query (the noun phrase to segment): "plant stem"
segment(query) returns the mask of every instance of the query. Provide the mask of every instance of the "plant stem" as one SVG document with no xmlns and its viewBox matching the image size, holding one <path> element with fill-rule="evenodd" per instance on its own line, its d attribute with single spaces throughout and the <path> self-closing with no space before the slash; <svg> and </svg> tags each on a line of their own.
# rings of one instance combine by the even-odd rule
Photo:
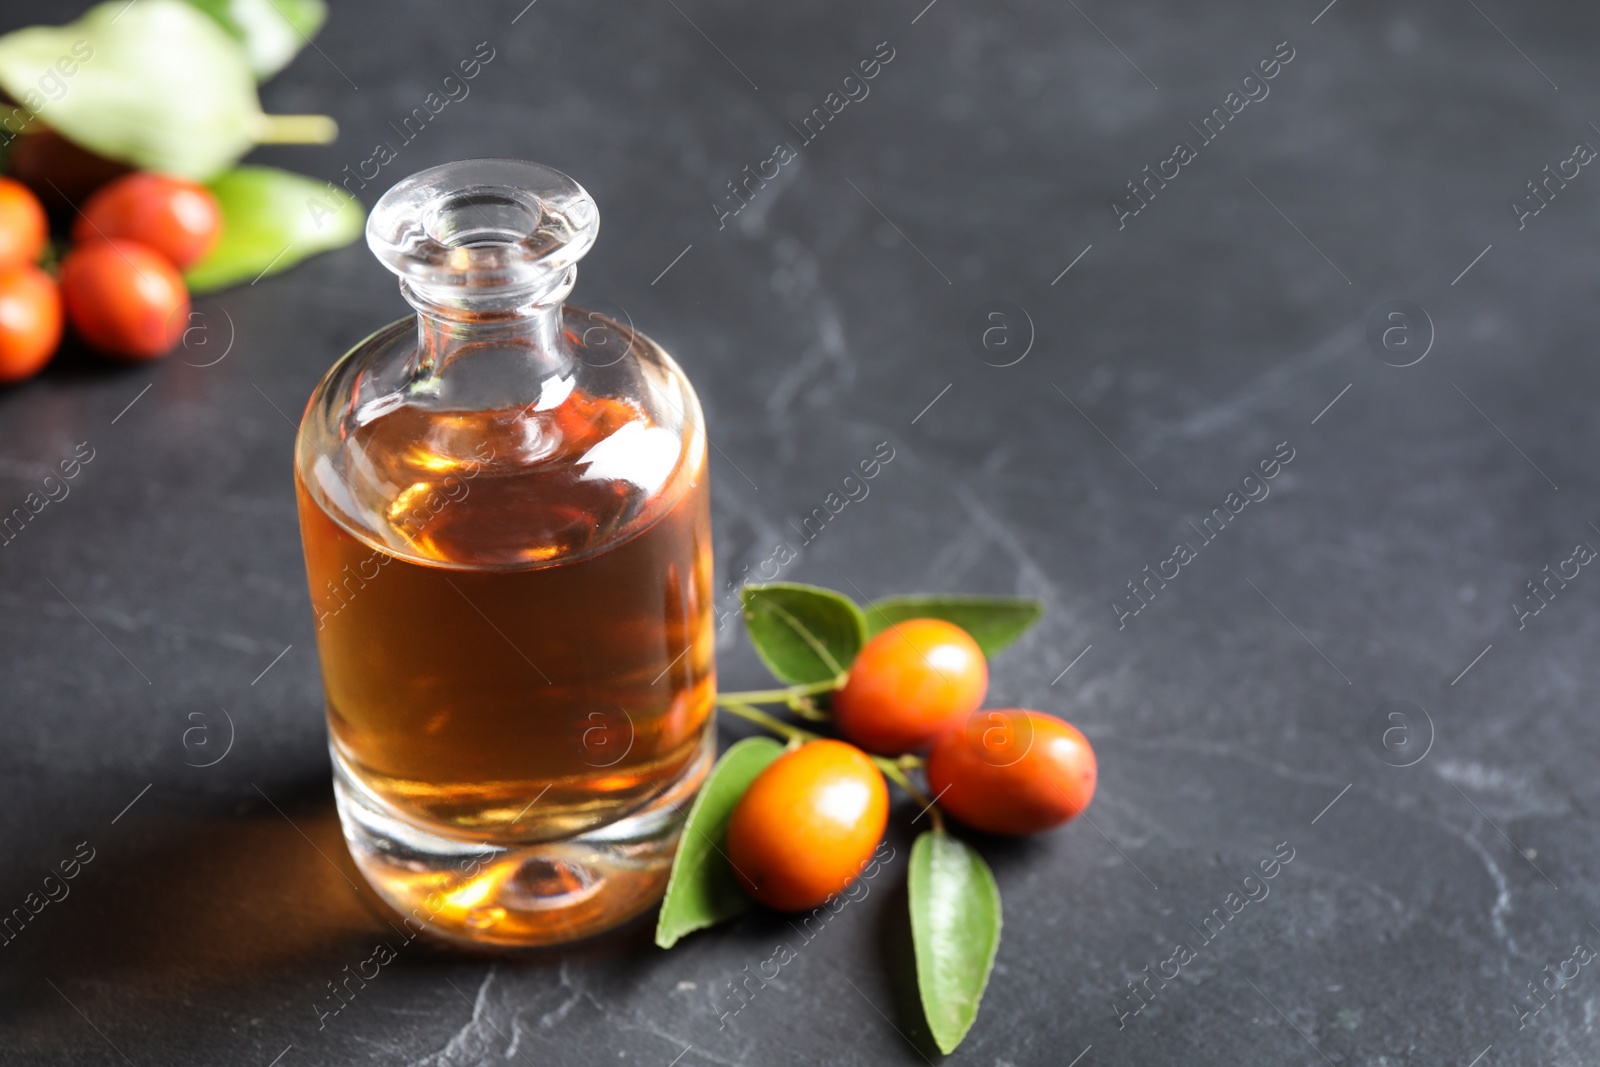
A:
<svg viewBox="0 0 1600 1067">
<path fill-rule="evenodd" d="M 808 697 L 802 697 L 790 702 L 789 707 L 797 715 L 809 721 L 821 723 L 829 723 L 833 721 L 833 716 L 827 711 L 817 707 L 814 701 Z"/>
<path fill-rule="evenodd" d="M 800 740 L 807 741 L 821 739 L 819 735 L 790 723 L 786 722 L 743 702 L 719 697 L 718 704 L 725 710 L 760 726 L 788 740 Z M 736 694 L 727 694 L 730 698 Z"/>
<path fill-rule="evenodd" d="M 874 761 L 887 778 L 892 781 L 902 789 L 930 815 L 935 832 L 944 832 L 944 825 L 942 815 L 933 801 L 927 798 L 925 794 L 911 783 L 898 763 L 877 757 L 873 757 Z"/>
<path fill-rule="evenodd" d="M 723 704 L 728 701 L 747 705 L 780 703 L 793 707 L 795 702 L 801 698 L 830 692 L 838 688 L 843 684 L 845 676 L 841 676 L 825 681 L 776 689 L 722 693 L 718 695 L 717 702 Z"/>
<path fill-rule="evenodd" d="M 942 816 L 933 802 L 909 780 L 905 772 L 923 766 L 919 757 L 908 755 L 896 760 L 869 754 L 869 758 L 886 778 L 901 788 L 931 816 L 934 829 L 942 833 L 944 826 Z M 732 699 L 737 694 L 728 694 L 717 701 L 725 711 L 756 724 L 790 741 L 812 741 L 822 739 L 820 735 L 780 719 L 741 701 Z"/>
<path fill-rule="evenodd" d="M 332 142 L 337 137 L 337 125 L 331 117 L 323 115 L 268 115 L 262 114 L 252 124 L 252 132 L 256 141 L 261 144 L 323 144 Z"/>
</svg>

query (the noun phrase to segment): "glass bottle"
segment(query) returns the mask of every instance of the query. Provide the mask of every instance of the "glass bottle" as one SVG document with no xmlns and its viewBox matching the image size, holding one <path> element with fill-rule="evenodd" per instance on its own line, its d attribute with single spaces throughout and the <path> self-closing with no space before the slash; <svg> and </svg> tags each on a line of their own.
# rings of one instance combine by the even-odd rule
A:
<svg viewBox="0 0 1600 1067">
<path fill-rule="evenodd" d="M 685 809 L 713 758 L 714 640 L 707 442 L 697 397 L 677 364 L 649 338 L 610 318 L 562 304 L 599 226 L 594 200 L 570 177 L 535 163 L 491 159 L 454 162 L 407 177 L 379 199 L 367 222 L 367 241 L 418 313 L 375 332 L 335 364 L 310 398 L 296 446 L 296 489 L 324 683 L 338 811 L 352 857 L 372 886 L 415 927 L 470 943 L 515 946 L 569 941 L 605 930 L 647 909 L 661 897 Z"/>
</svg>

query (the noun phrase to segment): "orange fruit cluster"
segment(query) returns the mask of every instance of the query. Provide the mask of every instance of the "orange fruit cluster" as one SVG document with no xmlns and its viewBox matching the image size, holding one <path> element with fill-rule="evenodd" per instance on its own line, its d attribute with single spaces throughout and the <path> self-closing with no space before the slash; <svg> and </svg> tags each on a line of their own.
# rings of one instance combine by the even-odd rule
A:
<svg viewBox="0 0 1600 1067">
<path fill-rule="evenodd" d="M 214 246 L 222 230 L 221 210 L 210 191 L 192 181 L 139 171 L 114 179 L 94 193 L 79 212 L 71 231 L 72 244 L 55 277 L 38 265 L 50 239 L 47 215 L 38 198 L 22 182 L 0 177 L 0 383 L 20 382 L 43 369 L 59 347 L 65 322 L 94 350 L 117 360 L 134 361 L 156 358 L 172 349 L 188 327 L 190 300 L 180 271 L 199 260 Z"/>
<path fill-rule="evenodd" d="M 1006 835 L 1034 834 L 1068 822 L 1088 806 L 1095 788 L 1097 769 L 1094 752 L 1081 731 L 1056 717 L 1024 709 L 980 710 L 990 679 L 984 653 L 968 632 L 948 621 L 927 618 L 904 621 L 884 630 L 865 643 L 831 701 L 834 722 L 845 740 L 815 739 L 780 756 L 757 776 L 736 806 L 728 829 L 728 859 L 737 878 L 753 898 L 785 912 L 812 909 L 847 888 L 875 851 L 886 828 L 889 800 L 883 773 L 870 755 L 902 758 L 888 769 L 916 764 L 903 758 L 927 751 L 924 767 L 933 804 L 972 829 Z"/>
</svg>

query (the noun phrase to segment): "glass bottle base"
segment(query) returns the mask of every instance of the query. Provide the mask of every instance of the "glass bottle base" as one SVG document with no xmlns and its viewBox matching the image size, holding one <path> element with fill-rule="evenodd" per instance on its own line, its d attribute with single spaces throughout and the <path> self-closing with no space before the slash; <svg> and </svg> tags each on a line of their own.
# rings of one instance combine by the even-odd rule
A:
<svg viewBox="0 0 1600 1067">
<path fill-rule="evenodd" d="M 715 736 L 708 731 L 705 745 L 684 772 L 654 801 L 619 821 L 566 839 L 529 844 L 503 844 L 445 837 L 401 817 L 358 781 L 336 749 L 332 751 L 335 793 L 343 832 L 353 860 L 375 892 L 399 913 L 409 930 L 476 947 L 524 948 L 569 942 L 600 934 L 644 912 L 662 898 L 689 804 L 708 772 L 715 755 Z"/>
</svg>

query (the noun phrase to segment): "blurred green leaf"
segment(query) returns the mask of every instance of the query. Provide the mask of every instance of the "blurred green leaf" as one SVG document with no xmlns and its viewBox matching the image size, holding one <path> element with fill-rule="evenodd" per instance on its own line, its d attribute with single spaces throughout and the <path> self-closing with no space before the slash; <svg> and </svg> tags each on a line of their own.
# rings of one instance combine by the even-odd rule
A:
<svg viewBox="0 0 1600 1067">
<path fill-rule="evenodd" d="M 207 292 L 282 271 L 312 255 L 346 245 L 363 233 L 365 217 L 361 204 L 341 188 L 276 168 L 244 166 L 231 169 L 208 184 L 222 208 L 223 224 L 221 238 L 209 254 L 185 273 L 185 281 L 193 292 Z"/>
<path fill-rule="evenodd" d="M 257 142 L 319 142 L 333 139 L 333 121 L 322 116 L 266 116 L 260 110 L 254 74 L 241 46 L 211 18 L 184 0 L 107 0 L 74 23 L 59 27 L 30 27 L 0 37 L 0 87 L 44 123 L 83 149 L 133 166 L 202 180 L 219 173 Z"/>
<path fill-rule="evenodd" d="M 1035 599 L 934 594 L 897 596 L 874 602 L 865 611 L 869 636 L 874 635 L 889 626 L 912 618 L 935 618 L 950 622 L 968 631 L 986 655 L 991 656 L 1012 643 L 1037 622 L 1045 610 L 1043 603 Z"/>
<path fill-rule="evenodd" d="M 807 684 L 830 681 L 848 670 L 865 641 L 865 621 L 859 608 L 847 597 L 833 590 L 796 583 L 747 584 L 740 593 L 746 629 L 759 656 L 776 677 L 789 684 Z"/>
<path fill-rule="evenodd" d="M 1002 922 L 999 888 L 983 859 L 967 845 L 939 830 L 922 833 L 913 844 L 908 881 L 910 910 L 919 993 L 929 1027 L 940 1050 L 948 1055 L 958 1046 L 972 1026 L 997 953 Z"/>
<path fill-rule="evenodd" d="M 243 47 L 250 65 L 258 80 L 265 80 L 285 67 L 305 44 L 320 30 L 326 19 L 327 10 L 323 0 L 186 0 L 212 17 Z"/>
<path fill-rule="evenodd" d="M 739 885 L 724 855 L 728 825 L 737 803 L 756 776 L 784 752 L 784 746 L 767 737 L 751 737 L 732 744 L 714 766 L 690 810 L 671 869 L 668 886 L 659 915 L 655 939 L 657 946 L 668 949 L 686 934 L 741 914 L 750 907 L 750 899 Z"/>
</svg>

